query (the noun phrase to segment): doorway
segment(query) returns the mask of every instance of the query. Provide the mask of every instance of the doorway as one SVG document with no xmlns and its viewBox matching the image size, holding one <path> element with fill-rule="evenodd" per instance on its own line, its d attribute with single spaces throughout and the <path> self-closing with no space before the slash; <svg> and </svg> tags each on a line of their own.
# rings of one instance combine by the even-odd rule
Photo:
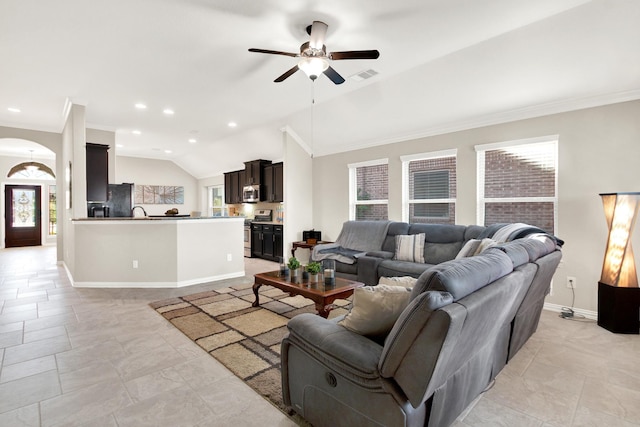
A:
<svg viewBox="0 0 640 427">
<path fill-rule="evenodd" d="M 38 185 L 5 185 L 5 247 L 40 246 L 42 241 L 41 232 L 41 187 Z"/>
</svg>

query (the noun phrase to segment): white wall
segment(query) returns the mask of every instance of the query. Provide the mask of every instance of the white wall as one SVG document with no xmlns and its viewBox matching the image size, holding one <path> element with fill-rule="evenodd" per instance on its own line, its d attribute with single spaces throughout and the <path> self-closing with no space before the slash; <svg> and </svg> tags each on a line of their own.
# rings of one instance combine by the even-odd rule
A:
<svg viewBox="0 0 640 427">
<path fill-rule="evenodd" d="M 283 246 L 283 254 L 287 259 L 290 255 L 291 242 L 302 240 L 302 232 L 313 228 L 313 219 L 314 215 L 312 190 L 313 186 L 313 164 L 311 156 L 305 151 L 297 137 L 288 131 L 283 131 L 284 151 L 285 155 L 283 165 L 284 195 L 285 207 Z M 303 263 L 309 260 L 304 257 L 303 250 L 297 250 L 296 255 Z"/>
<path fill-rule="evenodd" d="M 640 101 L 633 101 L 463 131 L 315 158 L 313 164 L 313 215 L 315 228 L 322 231 L 323 239 L 331 240 L 336 238 L 343 222 L 348 219 L 348 163 L 389 157 L 389 216 L 391 220 L 401 221 L 401 165 L 399 156 L 454 148 L 458 149 L 458 173 L 457 224 L 472 224 L 476 223 L 476 156 L 474 145 L 522 139 L 559 134 L 558 209 L 557 235 L 566 241 L 563 250 L 563 261 L 555 275 L 553 295 L 547 298 L 547 302 L 567 306 L 571 304 L 571 292 L 566 286 L 566 276 L 574 276 L 577 280 L 575 307 L 593 311 L 597 311 L 597 283 L 600 276 L 607 230 L 599 192 L 640 191 L 638 161 L 640 154 Z M 640 232 L 636 230 L 633 244 L 640 249 Z"/>
<path fill-rule="evenodd" d="M 195 210 L 200 210 L 201 196 L 198 184 L 198 180 L 171 161 L 165 160 L 145 159 L 132 157 L 116 156 L 116 164 L 115 179 L 112 183 L 133 183 L 137 185 L 183 186 L 184 190 L 184 204 L 142 204 L 148 215 L 161 215 L 171 208 L 178 208 L 180 214 L 187 214 Z"/>
</svg>

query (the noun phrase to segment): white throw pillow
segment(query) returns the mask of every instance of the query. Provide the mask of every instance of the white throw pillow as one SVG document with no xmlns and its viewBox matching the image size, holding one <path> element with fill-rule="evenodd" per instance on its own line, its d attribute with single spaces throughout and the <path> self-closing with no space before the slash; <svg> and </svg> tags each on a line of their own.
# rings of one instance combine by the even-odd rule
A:
<svg viewBox="0 0 640 427">
<path fill-rule="evenodd" d="M 399 286 L 408 288 L 412 289 L 414 286 L 417 280 L 416 278 L 409 276 L 397 276 L 395 277 L 380 277 L 378 284 L 379 285 Z"/>
<path fill-rule="evenodd" d="M 491 247 L 496 245 L 498 243 L 494 240 L 489 238 L 484 238 L 480 243 L 477 248 L 473 255 L 478 255 L 485 251 L 487 249 Z"/>
<path fill-rule="evenodd" d="M 405 235 L 396 235 L 395 239 L 396 249 L 394 259 L 402 261 L 406 261 L 424 263 L 424 255 L 425 233 L 419 233 L 421 234 Z"/>
<path fill-rule="evenodd" d="M 468 257 L 474 255 L 474 254 L 481 242 L 480 240 L 476 239 L 469 239 L 463 246 L 459 252 L 454 259 L 458 259 Z"/>
<path fill-rule="evenodd" d="M 400 286 L 379 285 L 377 286 L 367 286 L 355 289 L 353 296 L 352 307 L 348 314 L 339 323 L 339 324 L 356 333 L 366 336 L 382 336 L 388 334 L 391 329 L 402 312 L 408 304 L 411 290 Z"/>
</svg>

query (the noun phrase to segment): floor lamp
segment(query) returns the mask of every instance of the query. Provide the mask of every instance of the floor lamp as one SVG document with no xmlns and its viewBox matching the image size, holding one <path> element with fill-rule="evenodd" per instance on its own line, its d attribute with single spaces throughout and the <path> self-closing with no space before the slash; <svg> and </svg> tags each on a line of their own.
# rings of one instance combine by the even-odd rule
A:
<svg viewBox="0 0 640 427">
<path fill-rule="evenodd" d="M 609 230 L 601 277 L 598 286 L 598 325 L 614 333 L 638 334 L 640 330 L 640 289 L 638 282 L 631 240 L 637 214 L 640 207 L 640 192 L 628 192 L 626 193 L 607 193 L 601 194 L 606 219 Z"/>
</svg>

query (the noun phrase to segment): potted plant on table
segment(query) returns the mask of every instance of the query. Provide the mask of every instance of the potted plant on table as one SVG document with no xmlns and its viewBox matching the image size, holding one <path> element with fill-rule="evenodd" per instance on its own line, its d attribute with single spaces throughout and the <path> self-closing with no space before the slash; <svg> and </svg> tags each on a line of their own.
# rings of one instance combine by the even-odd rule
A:
<svg viewBox="0 0 640 427">
<path fill-rule="evenodd" d="M 293 281 L 298 278 L 299 274 L 300 266 L 301 265 L 299 261 L 295 257 L 291 257 L 288 262 L 288 267 L 290 271 L 292 281 Z"/>
<path fill-rule="evenodd" d="M 317 282 L 318 280 L 318 275 L 322 267 L 320 263 L 318 262 L 311 262 L 306 266 L 306 270 L 308 273 L 310 282 Z"/>
</svg>

